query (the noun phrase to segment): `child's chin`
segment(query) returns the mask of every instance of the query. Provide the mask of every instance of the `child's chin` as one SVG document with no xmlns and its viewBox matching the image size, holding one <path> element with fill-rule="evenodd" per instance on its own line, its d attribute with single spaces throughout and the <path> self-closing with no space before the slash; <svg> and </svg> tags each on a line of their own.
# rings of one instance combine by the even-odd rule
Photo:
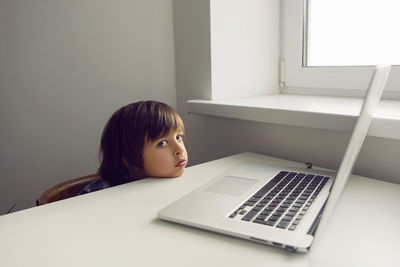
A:
<svg viewBox="0 0 400 267">
<path fill-rule="evenodd" d="M 166 175 L 155 176 L 153 177 L 162 178 L 177 178 L 181 177 L 184 171 L 180 171 L 182 172 Z"/>
<path fill-rule="evenodd" d="M 171 177 L 174 178 L 178 178 L 182 176 L 184 172 L 184 169 L 181 169 L 183 170 Z"/>
</svg>

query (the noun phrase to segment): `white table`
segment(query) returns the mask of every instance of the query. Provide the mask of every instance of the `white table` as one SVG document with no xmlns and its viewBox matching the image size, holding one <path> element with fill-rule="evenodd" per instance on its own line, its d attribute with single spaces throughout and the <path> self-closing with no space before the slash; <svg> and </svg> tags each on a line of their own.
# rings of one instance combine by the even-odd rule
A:
<svg viewBox="0 0 400 267">
<path fill-rule="evenodd" d="M 148 179 L 22 211 L 0 217 L 0 266 L 8 267 L 47 266 L 52 267 L 75 266 L 258 266 L 341 266 L 400 266 L 400 260 L 397 254 L 400 250 L 400 185 L 375 180 L 356 176 L 352 176 L 332 218 L 318 243 L 306 254 L 292 254 L 279 249 L 248 241 L 162 221 L 156 218 L 158 210 L 211 179 L 241 161 L 248 160 L 289 164 L 289 161 L 251 153 L 244 153 L 187 168 L 181 178 L 161 179 Z"/>
</svg>

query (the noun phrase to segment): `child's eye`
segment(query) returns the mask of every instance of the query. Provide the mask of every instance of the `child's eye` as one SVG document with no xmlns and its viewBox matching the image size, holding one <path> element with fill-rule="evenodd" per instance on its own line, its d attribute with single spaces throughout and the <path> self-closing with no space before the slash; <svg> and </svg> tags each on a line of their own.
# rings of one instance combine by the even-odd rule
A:
<svg viewBox="0 0 400 267">
<path fill-rule="evenodd" d="M 163 147 L 167 145 L 167 141 L 165 140 L 160 141 L 157 145 L 159 147 Z"/>
<path fill-rule="evenodd" d="M 183 135 L 177 135 L 176 138 L 176 140 L 181 141 L 183 140 Z"/>
</svg>

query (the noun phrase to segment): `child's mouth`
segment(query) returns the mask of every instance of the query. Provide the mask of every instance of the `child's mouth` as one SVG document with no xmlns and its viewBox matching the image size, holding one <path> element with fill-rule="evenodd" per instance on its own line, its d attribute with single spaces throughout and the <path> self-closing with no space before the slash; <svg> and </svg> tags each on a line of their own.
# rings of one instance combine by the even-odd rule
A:
<svg viewBox="0 0 400 267">
<path fill-rule="evenodd" d="M 186 160 L 182 160 L 178 162 L 175 166 L 176 167 L 181 167 L 186 165 Z"/>
</svg>

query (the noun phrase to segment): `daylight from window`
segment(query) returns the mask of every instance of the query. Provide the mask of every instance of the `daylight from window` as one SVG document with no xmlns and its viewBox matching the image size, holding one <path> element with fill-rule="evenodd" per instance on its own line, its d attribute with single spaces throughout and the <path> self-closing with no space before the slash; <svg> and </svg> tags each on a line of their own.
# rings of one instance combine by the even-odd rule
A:
<svg viewBox="0 0 400 267">
<path fill-rule="evenodd" d="M 308 2 L 308 30 L 305 36 L 306 53 L 307 58 L 305 62 L 307 66 L 347 66 L 387 64 L 400 65 L 400 35 L 398 31 L 400 24 L 400 0 L 304 0 Z"/>
</svg>

